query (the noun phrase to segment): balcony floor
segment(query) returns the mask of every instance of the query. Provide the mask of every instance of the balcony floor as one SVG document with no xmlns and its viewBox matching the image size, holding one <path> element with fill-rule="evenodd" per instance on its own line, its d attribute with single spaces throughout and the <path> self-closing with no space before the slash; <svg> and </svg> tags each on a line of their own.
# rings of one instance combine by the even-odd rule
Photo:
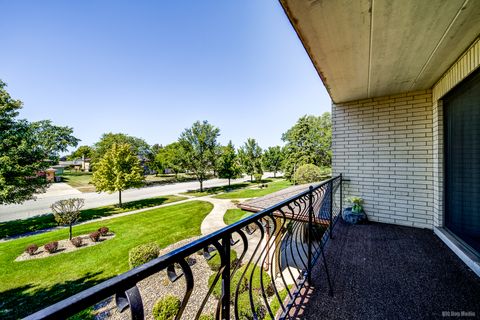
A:
<svg viewBox="0 0 480 320">
<path fill-rule="evenodd" d="M 334 237 L 326 246 L 326 258 L 333 283 L 334 297 L 328 296 L 328 287 L 323 267 L 320 259 L 312 274 L 313 291 L 305 308 L 303 317 L 311 319 L 423 319 L 442 318 L 442 311 L 455 312 L 475 312 L 475 316 L 461 318 L 480 318 L 480 279 L 430 230 L 376 223 L 352 226 L 339 220 L 334 230 Z"/>
</svg>

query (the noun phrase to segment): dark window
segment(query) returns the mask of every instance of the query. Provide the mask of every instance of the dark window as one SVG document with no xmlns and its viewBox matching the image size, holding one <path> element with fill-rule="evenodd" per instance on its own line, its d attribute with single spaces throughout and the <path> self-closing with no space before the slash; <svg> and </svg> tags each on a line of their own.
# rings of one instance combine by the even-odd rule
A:
<svg viewBox="0 0 480 320">
<path fill-rule="evenodd" d="M 444 98 L 445 135 L 445 226 L 476 251 L 480 253 L 480 70 L 478 70 L 463 81 Z"/>
</svg>

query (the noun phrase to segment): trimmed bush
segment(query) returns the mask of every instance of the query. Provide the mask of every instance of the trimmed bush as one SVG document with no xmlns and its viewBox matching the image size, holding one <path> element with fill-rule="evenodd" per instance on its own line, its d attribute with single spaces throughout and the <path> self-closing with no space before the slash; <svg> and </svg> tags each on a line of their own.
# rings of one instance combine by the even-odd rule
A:
<svg viewBox="0 0 480 320">
<path fill-rule="evenodd" d="M 129 252 L 129 262 L 130 268 L 137 267 L 150 261 L 158 257 L 160 249 L 156 243 L 148 243 L 132 248 Z"/>
<path fill-rule="evenodd" d="M 155 320 L 173 320 L 178 312 L 180 308 L 181 302 L 177 297 L 170 295 L 165 297 L 158 300 L 155 304 L 152 312 Z"/>
<path fill-rule="evenodd" d="M 321 169 L 317 166 L 313 164 L 307 164 L 300 166 L 297 170 L 295 174 L 295 181 L 300 184 L 312 183 L 321 181 L 324 176 Z"/>
<path fill-rule="evenodd" d="M 238 285 L 239 289 L 239 294 L 246 292 L 248 293 L 249 286 L 250 280 L 250 276 L 252 272 L 252 266 L 250 266 L 246 272 L 243 278 L 240 277 L 246 268 L 246 264 L 237 270 L 233 276 L 231 280 L 231 284 L 232 300 L 235 293 Z M 252 290 L 260 292 L 261 291 L 260 272 L 260 268 L 255 266 L 252 282 Z M 264 271 L 262 274 L 264 287 L 268 296 L 270 296 L 274 294 L 270 276 Z M 221 279 L 219 279 L 216 284 L 212 293 L 216 298 L 220 298 L 221 294 Z M 212 284 L 216 274 L 212 274 L 209 278 L 208 282 L 209 288 Z"/>
<path fill-rule="evenodd" d="M 251 307 L 250 300 L 250 295 L 248 291 L 246 291 L 238 295 L 238 303 L 237 308 L 240 319 L 245 319 L 252 320 L 254 319 L 253 315 L 253 311 Z M 266 309 L 262 303 L 261 293 L 259 292 L 257 293 L 253 292 L 252 297 L 255 312 L 257 316 L 256 320 L 257 319 L 264 319 L 266 314 Z"/>
<path fill-rule="evenodd" d="M 44 248 L 47 252 L 51 254 L 58 250 L 58 243 L 57 241 L 53 241 L 53 242 L 48 243 L 44 245 Z"/>
<path fill-rule="evenodd" d="M 219 271 L 221 266 L 221 263 L 220 254 L 217 252 L 211 259 L 207 261 L 208 264 L 212 271 Z M 232 250 L 230 252 L 230 258 L 231 266 L 233 267 L 235 264 L 237 260 L 237 255 L 236 251 Z"/>
<path fill-rule="evenodd" d="M 76 247 L 81 247 L 83 243 L 83 239 L 80 237 L 75 237 L 70 240 L 72 244 Z"/>
<path fill-rule="evenodd" d="M 109 228 L 104 226 L 100 228 L 96 231 L 100 232 L 101 235 L 104 236 L 108 234 L 109 230 Z"/>
<path fill-rule="evenodd" d="M 100 238 L 101 234 L 99 231 L 96 231 L 89 234 L 90 239 L 94 242 L 98 242 Z"/>
<path fill-rule="evenodd" d="M 34 255 L 37 250 L 38 250 L 38 246 L 35 244 L 31 244 L 26 247 L 25 252 L 29 254 L 30 255 Z"/>
<path fill-rule="evenodd" d="M 60 224 L 64 224 L 69 226 L 69 239 L 72 240 L 72 227 L 75 222 L 80 218 L 81 211 L 80 210 L 84 205 L 84 199 L 76 198 L 72 198 L 70 199 L 66 199 L 55 202 L 51 206 L 55 220 Z"/>
</svg>

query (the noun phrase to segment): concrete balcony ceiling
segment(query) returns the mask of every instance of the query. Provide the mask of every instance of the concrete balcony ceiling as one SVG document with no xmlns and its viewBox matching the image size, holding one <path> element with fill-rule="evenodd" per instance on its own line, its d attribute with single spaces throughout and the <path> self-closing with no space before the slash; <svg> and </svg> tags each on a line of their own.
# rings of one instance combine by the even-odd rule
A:
<svg viewBox="0 0 480 320">
<path fill-rule="evenodd" d="M 337 1 L 317 0 L 280 0 L 283 7 L 328 91 L 333 101 L 337 103 L 360 99 L 387 95 L 430 88 L 480 34 L 480 0 L 430 0 L 426 1 L 410 0 L 383 1 L 377 0 L 341 0 Z"/>
</svg>

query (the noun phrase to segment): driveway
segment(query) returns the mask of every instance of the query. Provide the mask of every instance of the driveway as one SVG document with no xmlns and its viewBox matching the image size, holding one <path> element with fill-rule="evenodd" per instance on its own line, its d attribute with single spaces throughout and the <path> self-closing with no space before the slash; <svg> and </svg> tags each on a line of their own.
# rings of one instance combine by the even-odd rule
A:
<svg viewBox="0 0 480 320">
<path fill-rule="evenodd" d="M 78 190 L 77 189 L 72 187 L 66 183 L 52 183 L 45 193 L 38 195 L 37 198 L 40 199 L 54 197 L 70 196 L 74 196 L 78 197 L 83 193 Z"/>
<path fill-rule="evenodd" d="M 64 189 L 64 191 L 50 191 L 42 195 L 38 195 L 36 200 L 27 201 L 22 204 L 8 205 L 4 205 L 0 206 L 0 221 L 7 221 L 19 219 L 23 219 L 51 212 L 49 206 L 56 201 L 73 197 L 79 197 L 85 199 L 85 209 L 114 204 L 118 203 L 118 193 L 109 194 L 107 193 L 70 193 Z M 199 183 L 195 181 L 193 182 L 187 182 L 127 190 L 121 193 L 123 202 L 138 200 L 154 197 L 176 194 L 199 188 Z M 212 179 L 204 182 L 204 187 L 210 187 L 228 185 L 228 179 Z M 238 183 L 248 181 L 248 177 L 232 180 L 232 183 Z M 265 173 L 264 178 L 273 177 L 273 174 Z"/>
</svg>

